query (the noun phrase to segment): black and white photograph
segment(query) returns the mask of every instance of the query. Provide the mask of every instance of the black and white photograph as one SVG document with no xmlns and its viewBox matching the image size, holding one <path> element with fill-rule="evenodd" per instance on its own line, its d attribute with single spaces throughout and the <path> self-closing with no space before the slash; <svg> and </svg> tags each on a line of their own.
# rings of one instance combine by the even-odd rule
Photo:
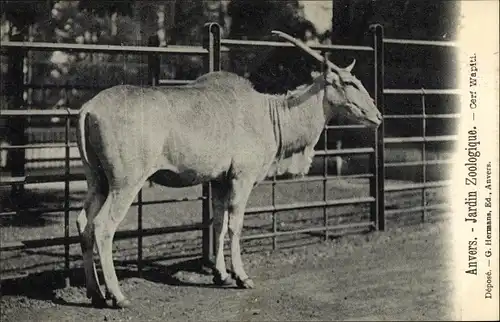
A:
<svg viewBox="0 0 500 322">
<path fill-rule="evenodd" d="M 499 2 L 495 0 L 92 0 L 0 0 L 0 321 L 376 321 L 499 321 L 499 303 Z"/>
</svg>

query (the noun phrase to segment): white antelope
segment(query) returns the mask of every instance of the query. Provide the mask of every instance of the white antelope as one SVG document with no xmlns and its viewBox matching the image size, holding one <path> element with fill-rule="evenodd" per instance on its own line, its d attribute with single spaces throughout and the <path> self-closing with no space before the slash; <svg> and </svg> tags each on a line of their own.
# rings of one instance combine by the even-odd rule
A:
<svg viewBox="0 0 500 322">
<path fill-rule="evenodd" d="M 355 62 L 346 68 L 339 68 L 300 41 L 279 31 L 272 31 L 325 64 L 324 73 L 314 78 L 313 83 L 296 91 L 291 95 L 270 95 L 257 92 L 247 80 L 231 73 L 217 72 L 206 74 L 189 85 L 165 88 L 159 87 L 116 86 L 101 92 L 83 106 L 79 115 L 78 142 L 88 184 L 88 194 L 77 222 L 83 253 L 87 295 L 95 306 L 106 306 L 106 298 L 100 287 L 93 258 L 93 248 L 96 243 L 107 291 L 115 307 L 128 307 L 130 303 L 120 290 L 112 258 L 112 242 L 116 229 L 126 214 L 134 198 L 148 178 L 161 185 L 172 187 L 185 187 L 212 181 L 216 254 L 214 271 L 214 283 L 221 285 L 232 283 L 224 261 L 223 249 L 225 234 L 229 233 L 231 249 L 232 269 L 237 285 L 242 288 L 253 288 L 254 284 L 244 270 L 240 250 L 240 241 L 246 204 L 253 187 L 272 173 L 306 174 L 311 164 L 315 146 L 326 122 L 336 115 L 344 115 L 354 122 L 376 127 L 381 123 L 381 116 L 371 97 L 361 83 L 351 72 Z"/>
</svg>

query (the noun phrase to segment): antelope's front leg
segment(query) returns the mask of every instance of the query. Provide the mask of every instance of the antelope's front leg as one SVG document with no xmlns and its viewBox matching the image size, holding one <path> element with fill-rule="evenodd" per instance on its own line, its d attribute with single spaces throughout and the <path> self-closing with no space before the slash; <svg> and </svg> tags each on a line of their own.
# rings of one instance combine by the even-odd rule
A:
<svg viewBox="0 0 500 322">
<path fill-rule="evenodd" d="M 241 256 L 240 241 L 243 225 L 245 209 L 249 196 L 253 187 L 253 180 L 234 179 L 232 183 L 232 187 L 229 202 L 229 206 L 228 210 L 229 214 L 229 221 L 228 226 L 231 245 L 231 251 L 232 267 L 238 287 L 243 288 L 254 288 L 254 282 L 249 278 L 244 269 Z"/>
<path fill-rule="evenodd" d="M 213 276 L 214 274 L 213 282 L 217 285 L 228 285 L 232 284 L 232 280 L 227 272 L 225 263 L 224 252 L 224 242 L 228 227 L 228 218 L 227 203 L 229 190 L 226 185 L 222 184 L 213 183 L 212 187 L 213 199 L 214 221 L 215 241 L 215 266 L 213 270 Z"/>
</svg>

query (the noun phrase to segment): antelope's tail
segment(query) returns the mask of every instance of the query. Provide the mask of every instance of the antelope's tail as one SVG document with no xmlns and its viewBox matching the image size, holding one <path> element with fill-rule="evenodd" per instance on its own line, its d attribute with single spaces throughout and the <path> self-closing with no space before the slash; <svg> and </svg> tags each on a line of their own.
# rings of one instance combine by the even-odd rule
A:
<svg viewBox="0 0 500 322">
<path fill-rule="evenodd" d="M 87 152 L 88 144 L 87 145 L 88 135 L 87 136 L 86 133 L 87 116 L 88 114 L 87 110 L 83 107 L 79 114 L 78 125 L 76 131 L 77 141 L 81 158 L 84 163 L 87 164 L 89 163 L 89 160 Z"/>
</svg>

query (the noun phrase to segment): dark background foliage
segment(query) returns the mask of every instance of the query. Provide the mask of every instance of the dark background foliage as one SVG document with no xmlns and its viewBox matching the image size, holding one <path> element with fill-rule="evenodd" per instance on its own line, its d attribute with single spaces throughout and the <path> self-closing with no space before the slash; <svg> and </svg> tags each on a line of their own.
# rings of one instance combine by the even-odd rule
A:
<svg viewBox="0 0 500 322">
<path fill-rule="evenodd" d="M 150 36 L 158 35 L 161 45 L 201 45 L 203 38 L 203 24 L 210 21 L 218 22 L 223 28 L 223 37 L 235 39 L 278 40 L 269 33 L 274 29 L 282 30 L 309 43 L 370 45 L 373 40 L 368 28 L 371 23 L 383 24 L 386 37 L 393 38 L 436 40 L 455 40 L 458 29 L 458 1 L 412 0 L 391 1 L 373 0 L 332 0 L 332 28 L 323 32 L 316 29 L 318 21 L 304 15 L 304 1 L 292 0 L 283 1 L 267 0 L 170 0 L 148 1 L 126 0 L 89 1 L 16 0 L 1 2 L 2 22 L 2 40 L 6 40 L 14 34 L 20 34 L 25 40 L 67 43 L 146 45 Z M 91 85 L 99 87 L 93 90 L 65 90 L 55 89 L 33 90 L 27 95 L 29 105 L 35 108 L 79 107 L 103 88 L 122 83 L 147 83 L 147 57 L 136 55 L 114 55 L 87 53 L 31 52 L 27 61 L 27 81 L 34 84 Z M 321 68 L 316 62 L 295 49 L 262 49 L 234 50 L 223 57 L 223 67 L 250 79 L 258 91 L 273 93 L 283 93 L 309 81 L 311 71 Z M 452 88 L 457 86 L 453 73 L 455 59 L 453 51 L 412 46 L 386 46 L 386 72 L 385 87 L 390 88 Z M 193 79 L 204 72 L 202 56 L 162 56 L 161 78 Z M 354 71 L 370 91 L 373 86 L 373 61 L 371 55 L 340 51 L 331 53 L 331 60 L 342 67 L 357 59 Z M 409 100 L 392 101 L 388 98 L 385 111 L 392 113 L 411 112 L 416 103 Z M 9 63 L 2 54 L 1 67 L 1 80 L 2 108 L 8 107 L 4 81 Z M 402 133 L 409 128 L 398 129 L 398 123 L 388 123 L 387 131 Z M 446 112 L 449 105 L 436 102 L 436 108 Z"/>
</svg>

